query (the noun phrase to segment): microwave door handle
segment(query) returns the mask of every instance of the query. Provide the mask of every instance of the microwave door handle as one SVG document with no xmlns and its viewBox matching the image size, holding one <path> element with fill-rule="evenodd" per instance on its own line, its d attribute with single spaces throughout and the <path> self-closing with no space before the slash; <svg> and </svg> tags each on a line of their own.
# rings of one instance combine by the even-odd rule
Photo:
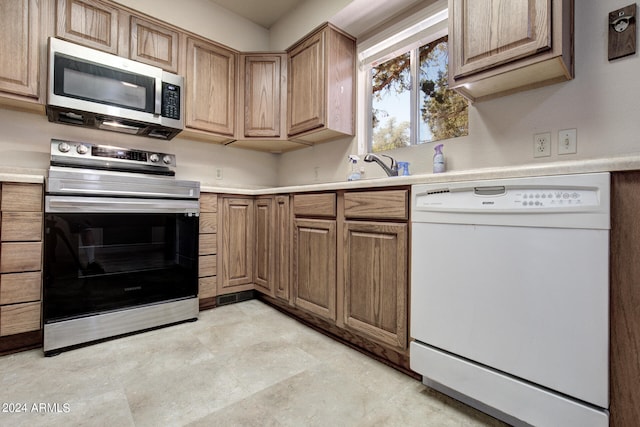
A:
<svg viewBox="0 0 640 427">
<path fill-rule="evenodd" d="M 155 92 L 155 108 L 154 113 L 156 116 L 160 116 L 161 114 L 162 98 L 162 79 L 156 77 Z"/>
</svg>

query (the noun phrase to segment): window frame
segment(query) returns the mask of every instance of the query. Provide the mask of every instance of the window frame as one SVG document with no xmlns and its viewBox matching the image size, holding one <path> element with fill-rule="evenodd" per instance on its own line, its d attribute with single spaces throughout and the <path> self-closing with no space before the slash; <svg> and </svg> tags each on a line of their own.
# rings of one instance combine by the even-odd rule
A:
<svg viewBox="0 0 640 427">
<path fill-rule="evenodd" d="M 371 126 L 373 117 L 372 106 L 373 96 L 372 92 L 371 71 L 372 67 L 409 51 L 411 64 L 410 77 L 410 142 L 409 147 L 417 146 L 419 128 L 420 112 L 418 107 L 419 93 L 416 89 L 416 84 L 419 80 L 420 67 L 413 64 L 418 64 L 418 49 L 422 46 L 432 42 L 448 34 L 448 9 L 446 0 L 438 0 L 420 11 L 402 20 L 379 31 L 374 35 L 358 43 L 358 83 L 357 87 L 358 99 L 363 101 L 358 110 L 358 154 L 364 154 L 372 151 L 373 130 Z"/>
</svg>

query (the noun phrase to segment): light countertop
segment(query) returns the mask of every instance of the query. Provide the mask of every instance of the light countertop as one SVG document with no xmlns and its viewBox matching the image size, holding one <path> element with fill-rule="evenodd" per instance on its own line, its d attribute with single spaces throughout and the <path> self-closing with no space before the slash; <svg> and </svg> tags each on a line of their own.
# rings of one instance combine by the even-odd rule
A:
<svg viewBox="0 0 640 427">
<path fill-rule="evenodd" d="M 640 153 L 628 155 L 604 158 L 581 160 L 572 160 L 514 166 L 495 167 L 446 172 L 439 174 L 420 174 L 409 176 L 367 179 L 355 181 L 342 181 L 278 187 L 258 188 L 224 187 L 211 185 L 205 182 L 201 183 L 201 192 L 244 195 L 262 195 L 320 191 L 344 190 L 411 185 L 415 184 L 463 181 L 505 178 L 584 173 L 609 172 L 631 170 L 640 170 Z M 45 169 L 30 169 L 0 166 L 0 182 L 5 181 L 31 183 L 43 183 L 47 172 Z"/>
<path fill-rule="evenodd" d="M 342 190 L 411 185 L 416 184 L 507 178 L 539 176 L 620 171 L 631 170 L 640 170 L 640 154 L 635 154 L 615 157 L 584 160 L 563 161 L 526 165 L 486 168 L 447 172 L 438 174 L 421 174 L 406 176 L 333 182 L 257 189 L 245 189 L 210 186 L 205 183 L 201 185 L 201 192 L 222 193 L 244 195 L 263 195 L 302 192 Z"/>
</svg>

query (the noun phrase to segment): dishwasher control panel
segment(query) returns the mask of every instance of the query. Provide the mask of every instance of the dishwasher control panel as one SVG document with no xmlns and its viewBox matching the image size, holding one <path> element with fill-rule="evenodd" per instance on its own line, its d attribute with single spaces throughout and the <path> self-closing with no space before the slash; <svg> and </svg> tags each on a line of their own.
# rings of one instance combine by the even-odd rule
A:
<svg viewBox="0 0 640 427">
<path fill-rule="evenodd" d="M 473 223 L 481 224 L 532 225 L 575 228 L 590 227 L 609 228 L 610 175 L 606 172 L 605 173 L 583 174 L 457 182 L 412 185 L 412 222 Z"/>
</svg>

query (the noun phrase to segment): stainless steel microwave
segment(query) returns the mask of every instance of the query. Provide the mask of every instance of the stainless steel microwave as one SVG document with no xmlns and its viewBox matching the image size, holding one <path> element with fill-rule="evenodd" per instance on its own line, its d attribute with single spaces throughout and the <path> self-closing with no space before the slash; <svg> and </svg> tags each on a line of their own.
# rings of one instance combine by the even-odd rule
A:
<svg viewBox="0 0 640 427">
<path fill-rule="evenodd" d="M 184 127 L 184 78 L 178 75 L 166 72 L 160 68 L 134 61 L 55 38 L 50 36 L 48 50 L 48 87 L 46 111 L 49 121 L 59 123 L 102 129 L 167 140 L 173 139 Z"/>
</svg>

